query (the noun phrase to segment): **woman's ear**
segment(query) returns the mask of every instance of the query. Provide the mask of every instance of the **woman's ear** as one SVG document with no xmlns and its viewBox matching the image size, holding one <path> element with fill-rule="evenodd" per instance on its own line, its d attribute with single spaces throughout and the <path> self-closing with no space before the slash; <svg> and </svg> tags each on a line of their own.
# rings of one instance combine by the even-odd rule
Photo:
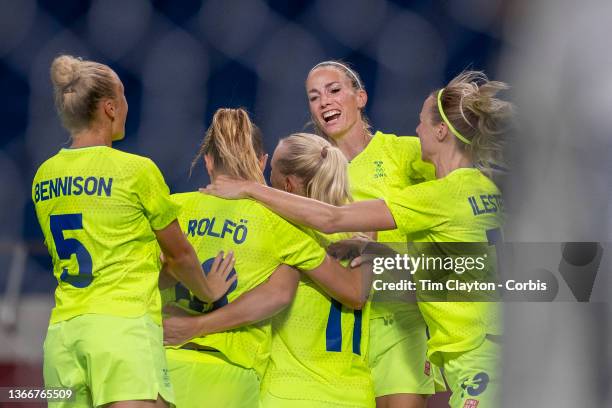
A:
<svg viewBox="0 0 612 408">
<path fill-rule="evenodd" d="M 366 106 L 368 98 L 367 93 L 365 90 L 361 89 L 357 91 L 357 105 L 359 109 L 363 109 Z"/>
<path fill-rule="evenodd" d="M 268 161 L 269 155 L 267 154 L 263 154 L 265 155 L 260 156 L 258 160 L 259 162 L 259 166 L 261 171 L 264 172 Z"/>
<path fill-rule="evenodd" d="M 213 174 L 214 166 L 214 162 L 213 158 L 209 154 L 205 154 L 204 156 L 205 166 L 210 178 L 212 178 Z"/>
<path fill-rule="evenodd" d="M 286 176 L 284 184 L 285 184 L 285 191 L 295 194 L 304 195 L 304 188 L 303 183 L 301 179 L 295 175 L 291 174 Z"/>
<path fill-rule="evenodd" d="M 102 107 L 104 112 L 112 122 L 115 119 L 116 115 L 116 110 L 115 101 L 111 99 L 106 99 L 102 101 Z"/>
<path fill-rule="evenodd" d="M 440 142 L 444 141 L 447 136 L 449 132 L 449 129 L 447 125 L 443 122 L 441 122 L 438 126 L 438 128 L 435 135 L 438 142 Z"/>
</svg>

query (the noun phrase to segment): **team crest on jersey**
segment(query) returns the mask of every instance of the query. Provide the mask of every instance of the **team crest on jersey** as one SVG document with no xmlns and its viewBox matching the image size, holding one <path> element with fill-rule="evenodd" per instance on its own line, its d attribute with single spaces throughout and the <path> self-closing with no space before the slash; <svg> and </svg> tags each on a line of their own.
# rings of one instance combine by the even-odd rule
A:
<svg viewBox="0 0 612 408">
<path fill-rule="evenodd" d="M 477 400 L 471 399 L 469 399 L 465 401 L 463 408 L 477 408 L 479 401 Z"/>
<path fill-rule="evenodd" d="M 424 367 L 424 374 L 428 376 L 430 376 L 431 370 L 431 363 L 428 361 L 426 361 Z"/>
<path fill-rule="evenodd" d="M 383 317 L 384 325 L 387 326 L 391 325 L 395 322 L 394 321 L 393 315 L 388 315 Z"/>
<path fill-rule="evenodd" d="M 374 161 L 375 169 L 374 178 L 376 179 L 384 177 L 386 177 L 386 174 L 383 165 L 383 161 L 379 160 L 375 160 L 377 161 Z"/>
</svg>

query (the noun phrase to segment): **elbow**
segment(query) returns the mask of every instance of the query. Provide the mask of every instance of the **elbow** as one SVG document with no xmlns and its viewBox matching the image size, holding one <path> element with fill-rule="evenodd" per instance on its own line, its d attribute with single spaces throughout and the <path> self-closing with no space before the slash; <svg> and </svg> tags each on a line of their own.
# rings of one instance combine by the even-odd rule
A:
<svg viewBox="0 0 612 408">
<path fill-rule="evenodd" d="M 273 292 L 273 297 L 275 298 L 278 310 L 282 310 L 292 304 L 293 300 L 294 300 L 298 285 L 297 281 L 296 281 L 284 286 Z"/>
<path fill-rule="evenodd" d="M 365 306 L 367 302 L 368 298 L 367 296 L 360 296 L 362 295 L 357 296 L 352 294 L 350 294 L 348 298 L 342 299 L 338 299 L 343 305 L 351 309 L 356 310 L 362 310 Z"/>
<path fill-rule="evenodd" d="M 163 253 L 166 259 L 166 263 L 170 266 L 182 265 L 187 264 L 191 261 L 194 255 L 193 248 L 187 242 L 187 245 L 183 245 L 178 248 L 176 248 L 170 253 Z"/>
<path fill-rule="evenodd" d="M 286 291 L 283 292 L 277 295 L 277 305 L 279 310 L 281 310 L 287 307 L 293 302 L 294 296 L 294 292 Z"/>
<path fill-rule="evenodd" d="M 349 307 L 355 310 L 362 310 L 365 306 L 367 302 L 367 297 L 360 297 L 359 299 L 355 299 Z"/>
</svg>

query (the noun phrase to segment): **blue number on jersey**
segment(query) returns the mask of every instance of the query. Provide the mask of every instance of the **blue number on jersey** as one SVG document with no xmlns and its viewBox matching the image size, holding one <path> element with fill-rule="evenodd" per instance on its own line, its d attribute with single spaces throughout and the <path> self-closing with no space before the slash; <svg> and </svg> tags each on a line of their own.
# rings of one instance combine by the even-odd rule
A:
<svg viewBox="0 0 612 408">
<path fill-rule="evenodd" d="M 326 328 L 326 350 L 332 352 L 340 352 L 342 344 L 342 331 L 341 320 L 342 304 L 335 299 L 331 299 L 330 311 Z M 362 310 L 354 310 L 353 344 L 353 353 L 360 355 L 360 348 L 362 325 Z"/>
<path fill-rule="evenodd" d="M 182 299 L 189 300 L 189 308 L 194 311 L 201 313 L 203 313 L 205 308 L 205 303 L 197 297 L 192 295 L 189 291 L 180 281 L 175 287 L 175 300 L 178 301 Z M 214 305 L 210 311 L 215 310 L 227 304 L 228 302 L 228 295 L 236 289 L 238 281 L 237 279 L 222 297 L 212 304 Z M 208 275 L 212 267 L 215 258 L 209 258 L 201 264 L 205 274 Z M 226 280 L 230 279 L 237 274 L 236 269 L 231 270 Z"/>
<path fill-rule="evenodd" d="M 68 274 L 68 268 L 64 267 L 59 279 L 77 288 L 84 288 L 90 285 L 93 281 L 92 266 L 92 259 L 90 254 L 81 242 L 74 238 L 65 239 L 63 232 L 69 230 L 83 230 L 82 213 L 77 214 L 50 215 L 50 227 L 58 257 L 63 260 L 69 260 L 73 254 L 76 256 L 79 268 L 78 274 Z"/>
</svg>

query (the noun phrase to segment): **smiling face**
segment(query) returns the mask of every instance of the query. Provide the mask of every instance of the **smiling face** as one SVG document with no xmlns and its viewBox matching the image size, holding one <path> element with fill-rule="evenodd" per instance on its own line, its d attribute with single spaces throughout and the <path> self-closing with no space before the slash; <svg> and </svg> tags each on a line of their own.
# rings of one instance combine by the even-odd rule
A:
<svg viewBox="0 0 612 408">
<path fill-rule="evenodd" d="M 361 111 L 367 102 L 367 93 L 362 89 L 355 89 L 346 73 L 337 67 L 329 66 L 322 66 L 311 71 L 306 81 L 306 89 L 311 116 L 320 130 L 328 137 L 335 139 L 343 136 L 355 127 L 363 128 L 363 123 L 361 117 Z"/>
</svg>

